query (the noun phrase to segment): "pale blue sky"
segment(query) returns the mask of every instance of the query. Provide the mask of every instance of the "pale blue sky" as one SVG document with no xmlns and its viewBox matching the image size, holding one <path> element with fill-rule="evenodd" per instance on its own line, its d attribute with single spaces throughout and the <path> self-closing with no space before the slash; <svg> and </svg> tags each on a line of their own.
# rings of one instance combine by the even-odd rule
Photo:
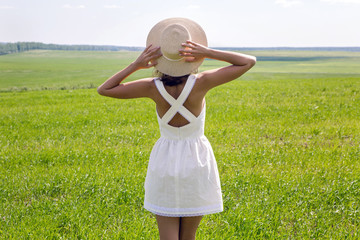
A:
<svg viewBox="0 0 360 240">
<path fill-rule="evenodd" d="M 153 25 L 163 19 L 171 17 L 186 17 L 194 20 L 202 26 L 207 34 L 210 46 L 228 47 L 265 47 L 288 46 L 292 47 L 311 46 L 360 46 L 360 0 L 220 0 L 184 0 L 180 1 L 166 0 L 69 0 L 0 0 L 0 42 L 33 41 L 62 44 L 85 44 L 135 46 L 144 46 L 147 34 Z"/>
</svg>

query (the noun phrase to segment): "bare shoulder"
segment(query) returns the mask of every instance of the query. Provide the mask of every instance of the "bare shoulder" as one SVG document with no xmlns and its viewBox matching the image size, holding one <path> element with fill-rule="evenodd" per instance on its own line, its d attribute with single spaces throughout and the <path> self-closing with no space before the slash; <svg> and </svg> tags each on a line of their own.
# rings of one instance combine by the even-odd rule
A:
<svg viewBox="0 0 360 240">
<path fill-rule="evenodd" d="M 206 75 L 205 77 L 203 73 L 198 73 L 196 76 L 196 81 L 194 85 L 193 90 L 191 95 L 194 96 L 194 94 L 196 98 L 202 99 L 206 94 L 208 90 L 206 86 Z"/>
<path fill-rule="evenodd" d="M 205 71 L 197 74 L 196 83 L 194 87 L 194 89 L 195 87 L 197 92 L 201 92 L 205 95 L 206 92 L 212 88 L 209 86 L 209 82 L 211 79 L 209 77 L 209 71 Z"/>
</svg>

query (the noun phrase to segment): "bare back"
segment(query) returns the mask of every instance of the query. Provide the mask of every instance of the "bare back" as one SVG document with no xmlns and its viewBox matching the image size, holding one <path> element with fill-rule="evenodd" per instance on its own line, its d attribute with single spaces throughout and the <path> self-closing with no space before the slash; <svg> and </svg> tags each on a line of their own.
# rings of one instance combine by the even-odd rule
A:
<svg viewBox="0 0 360 240">
<path fill-rule="evenodd" d="M 204 104 L 204 96 L 201 91 L 198 91 L 199 85 L 196 80 L 190 93 L 184 103 L 183 106 L 190 111 L 193 115 L 197 117 L 201 112 L 203 108 Z M 153 98 L 156 104 L 156 109 L 158 114 L 161 119 L 171 107 L 171 106 L 167 100 L 161 95 L 159 91 L 156 91 L 155 95 Z M 182 83 L 178 85 L 174 86 L 164 86 L 167 93 L 176 100 L 181 95 L 188 80 L 187 80 Z M 179 113 L 177 112 L 174 116 L 168 123 L 170 125 L 174 127 L 181 127 L 189 124 L 189 121 L 185 118 Z"/>
</svg>

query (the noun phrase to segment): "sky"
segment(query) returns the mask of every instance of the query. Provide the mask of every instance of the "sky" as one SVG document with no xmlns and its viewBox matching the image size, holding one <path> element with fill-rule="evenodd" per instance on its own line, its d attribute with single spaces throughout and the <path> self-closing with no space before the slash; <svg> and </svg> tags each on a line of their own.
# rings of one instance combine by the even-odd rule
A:
<svg viewBox="0 0 360 240">
<path fill-rule="evenodd" d="M 184 0 L 180 1 L 168 0 L 42 0 L 0 0 L 0 42 L 36 41 L 45 43 L 66 44 L 82 44 L 128 46 L 145 46 L 147 34 L 156 23 L 164 19 L 174 17 L 183 17 L 192 19 L 202 26 L 207 35 L 209 46 L 216 47 L 283 47 L 360 46 L 360 0 L 220 0 Z"/>
</svg>

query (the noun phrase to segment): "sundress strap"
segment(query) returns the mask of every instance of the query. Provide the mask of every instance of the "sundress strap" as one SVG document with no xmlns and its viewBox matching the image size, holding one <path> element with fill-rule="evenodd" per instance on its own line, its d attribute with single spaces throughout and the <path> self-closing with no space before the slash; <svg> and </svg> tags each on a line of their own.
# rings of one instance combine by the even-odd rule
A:
<svg viewBox="0 0 360 240">
<path fill-rule="evenodd" d="M 162 96 L 171 106 L 161 119 L 166 123 L 170 122 L 177 112 L 178 112 L 186 119 L 191 123 L 192 121 L 196 120 L 196 118 L 188 109 L 183 106 L 184 101 L 185 102 L 189 95 L 194 85 L 196 80 L 196 76 L 194 75 L 190 75 L 179 97 L 176 99 L 169 94 L 166 90 L 163 83 L 159 78 L 155 79 L 155 83 L 158 90 Z"/>
</svg>

